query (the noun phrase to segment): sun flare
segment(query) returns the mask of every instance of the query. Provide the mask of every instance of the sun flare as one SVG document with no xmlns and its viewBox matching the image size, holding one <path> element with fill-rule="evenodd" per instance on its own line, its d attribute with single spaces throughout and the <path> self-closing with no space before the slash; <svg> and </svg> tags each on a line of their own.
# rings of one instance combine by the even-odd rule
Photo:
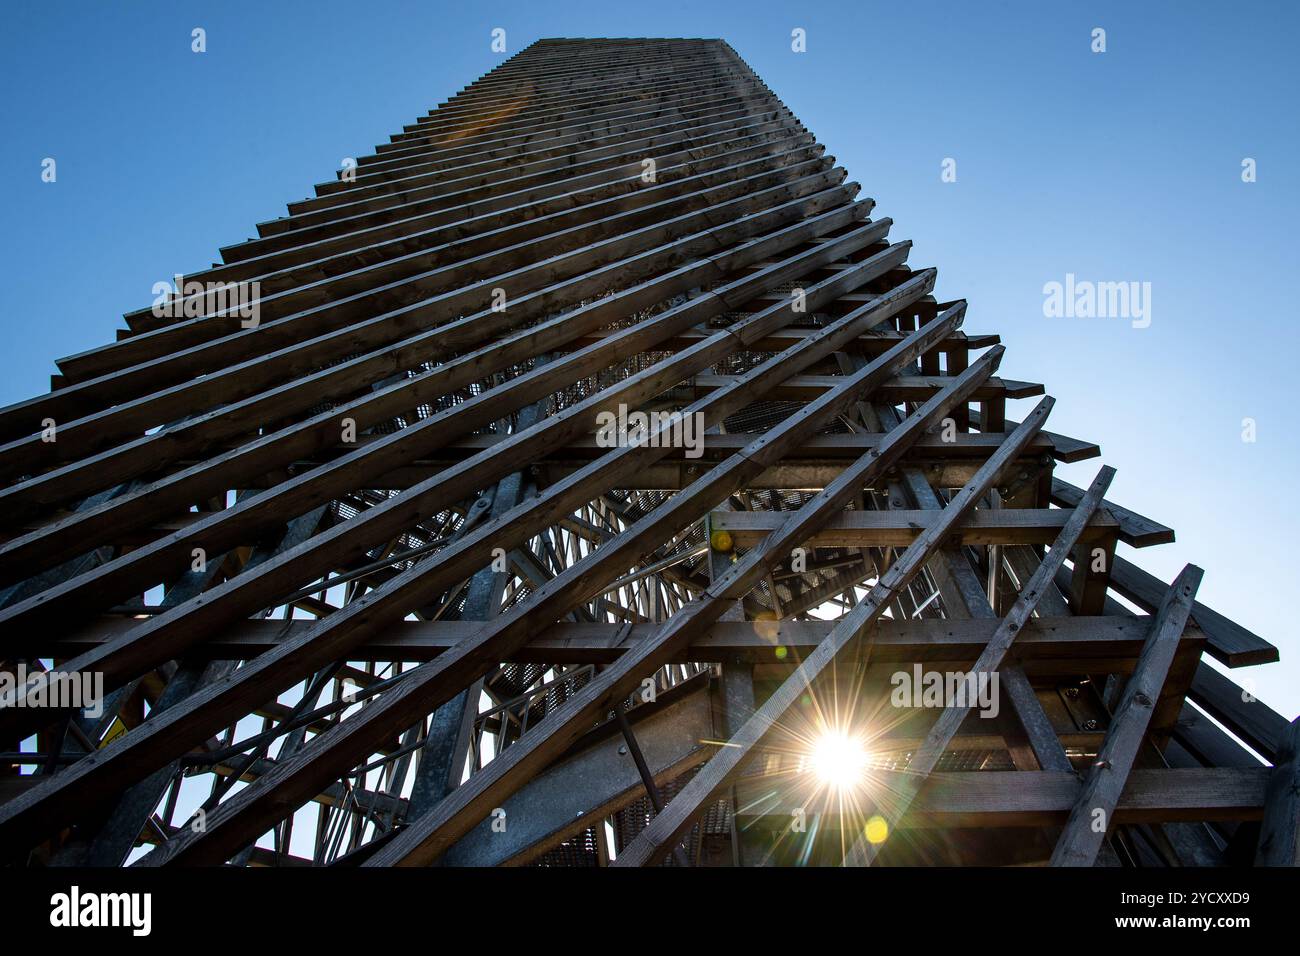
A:
<svg viewBox="0 0 1300 956">
<path fill-rule="evenodd" d="M 865 746 L 860 739 L 838 731 L 828 731 L 816 740 L 811 753 L 812 768 L 822 782 L 837 789 L 844 789 L 856 786 L 863 778 L 867 766 L 868 756 Z"/>
</svg>

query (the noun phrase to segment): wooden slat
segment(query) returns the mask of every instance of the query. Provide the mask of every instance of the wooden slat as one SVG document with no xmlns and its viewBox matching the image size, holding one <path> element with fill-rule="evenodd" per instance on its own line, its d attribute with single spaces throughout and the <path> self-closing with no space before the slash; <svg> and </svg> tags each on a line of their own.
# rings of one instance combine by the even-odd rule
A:
<svg viewBox="0 0 1300 956">
<path fill-rule="evenodd" d="M 1275 760 L 1290 731 L 1287 720 L 1210 665 L 1202 662 L 1196 666 L 1188 697 L 1268 760 Z"/>
</svg>

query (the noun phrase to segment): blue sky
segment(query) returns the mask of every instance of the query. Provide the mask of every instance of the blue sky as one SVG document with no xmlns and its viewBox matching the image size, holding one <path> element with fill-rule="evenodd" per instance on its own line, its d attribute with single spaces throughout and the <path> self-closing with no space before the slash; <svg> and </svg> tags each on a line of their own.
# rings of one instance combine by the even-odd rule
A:
<svg viewBox="0 0 1300 956">
<path fill-rule="evenodd" d="M 969 299 L 968 330 L 999 332 L 1008 348 L 1002 374 L 1045 383 L 1058 401 L 1051 428 L 1102 444 L 1105 461 L 1119 468 L 1111 498 L 1177 528 L 1178 543 L 1126 555 L 1169 581 L 1188 560 L 1207 569 L 1201 599 L 1282 647 L 1284 664 L 1250 670 L 1262 698 L 1290 718 L 1300 710 L 1300 643 L 1289 629 L 1296 509 L 1289 483 L 1300 464 L 1289 415 L 1300 350 L 1287 284 L 1297 261 L 1297 5 L 1286 3 L 936 3 L 489 3 L 54 0 L 8 7 L 0 51 L 2 321 L 9 332 L 0 361 L 0 403 L 46 391 L 54 359 L 111 340 L 124 312 L 150 303 L 152 283 L 211 264 L 219 246 L 239 241 L 331 176 L 344 156 L 359 156 L 502 60 L 489 47 L 491 29 L 505 28 L 510 54 L 544 36 L 721 36 L 729 41 L 895 221 L 894 237 L 914 240 L 913 266 L 939 266 L 938 297 Z M 1069 273 L 1082 280 L 1151 282 L 1151 325 L 1138 330 L 1126 319 L 1045 318 L 1043 286 Z M 1075 484 L 1087 485 L 1099 461 L 1061 470 Z M 190 30 L 207 30 L 207 53 L 191 53 Z M 1090 51 L 1093 28 L 1106 29 L 1106 53 Z M 45 157 L 57 160 L 57 182 L 40 181 Z M 807 31 L 807 53 L 790 50 L 794 28 Z M 1241 441 L 1243 418 L 1256 421 L 1257 442 Z M 1257 182 L 1242 183 L 1241 162 L 1257 162 Z M 945 158 L 956 160 L 957 182 L 939 178 Z"/>
</svg>

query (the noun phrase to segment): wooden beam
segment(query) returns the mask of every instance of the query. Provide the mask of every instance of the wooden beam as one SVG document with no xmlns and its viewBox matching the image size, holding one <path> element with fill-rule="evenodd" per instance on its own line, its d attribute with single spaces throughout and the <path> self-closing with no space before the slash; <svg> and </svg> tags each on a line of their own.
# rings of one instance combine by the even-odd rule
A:
<svg viewBox="0 0 1300 956">
<path fill-rule="evenodd" d="M 1114 811 L 1146 732 L 1155 703 L 1160 698 L 1165 679 L 1193 605 L 1202 574 L 1199 568 L 1188 565 L 1171 586 L 1152 624 L 1151 632 L 1136 669 L 1128 681 L 1104 743 L 1084 780 L 1083 787 L 1052 855 L 1052 866 L 1092 866 L 1106 834 L 1114 824 Z"/>
<path fill-rule="evenodd" d="M 939 519 L 941 513 L 933 510 L 904 510 L 874 511 L 848 511 L 836 516 L 803 544 L 816 548 L 905 547 Z M 953 532 L 950 543 L 968 546 L 1019 544 L 1050 544 L 1066 525 L 1073 511 L 1064 509 L 983 509 L 972 512 Z M 715 528 L 728 532 L 740 547 L 750 547 L 780 524 L 782 515 L 775 512 L 748 511 L 714 514 Z M 1119 524 L 1108 515 L 1096 512 L 1079 537 L 1079 541 L 1099 544 L 1115 538 Z"/>
<path fill-rule="evenodd" d="M 902 829 L 980 827 L 1050 827 L 1063 825 L 1078 799 L 1081 783 L 1073 772 L 1031 771 L 933 772 L 899 824 Z M 1269 769 L 1260 768 L 1133 769 L 1112 816 L 1116 825 L 1178 821 L 1257 820 L 1263 818 Z M 742 803 L 742 820 L 761 826 L 788 828 L 792 811 L 804 797 L 796 783 L 741 777 L 736 784 Z M 898 785 L 905 772 L 872 771 L 871 787 L 884 793 Z M 839 821 L 830 815 L 826 825 L 837 825 Z"/>
</svg>

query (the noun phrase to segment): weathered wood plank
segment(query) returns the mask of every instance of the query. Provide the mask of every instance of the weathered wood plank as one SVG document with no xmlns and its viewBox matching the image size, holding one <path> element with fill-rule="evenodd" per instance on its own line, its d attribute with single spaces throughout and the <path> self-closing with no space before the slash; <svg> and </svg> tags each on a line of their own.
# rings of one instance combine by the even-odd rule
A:
<svg viewBox="0 0 1300 956">
<path fill-rule="evenodd" d="M 1276 759 L 1290 731 L 1286 719 L 1217 670 L 1202 661 L 1197 667 L 1191 682 L 1188 697 L 1268 760 Z"/>
</svg>

